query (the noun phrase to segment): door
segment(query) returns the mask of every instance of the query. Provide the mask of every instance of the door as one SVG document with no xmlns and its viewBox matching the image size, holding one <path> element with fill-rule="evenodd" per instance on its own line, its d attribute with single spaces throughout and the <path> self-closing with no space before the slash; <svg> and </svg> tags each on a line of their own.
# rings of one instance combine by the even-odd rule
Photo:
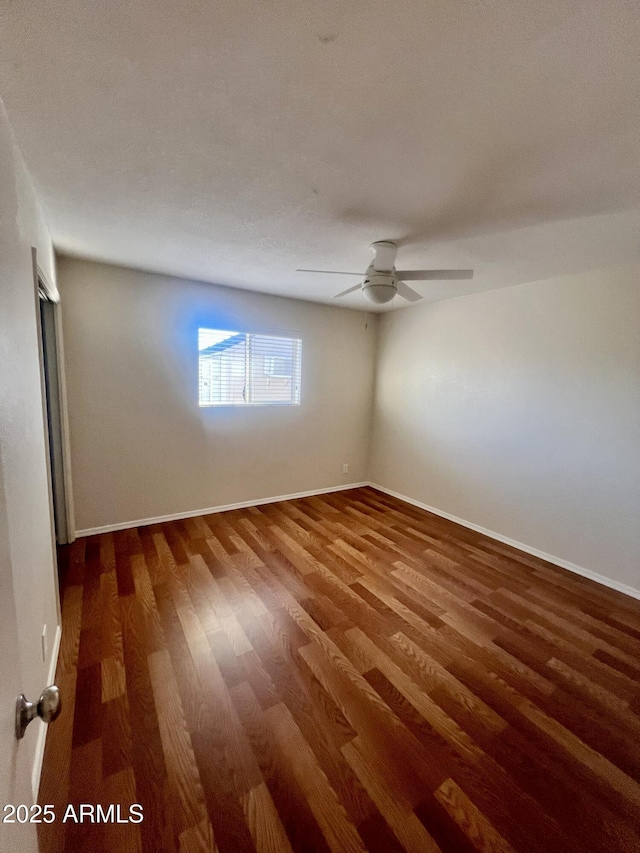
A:
<svg viewBox="0 0 640 853">
<path fill-rule="evenodd" d="M 43 405 L 39 340 L 39 311 L 36 274 L 39 258 L 44 276 L 55 290 L 55 263 L 50 239 L 34 196 L 32 184 L 14 140 L 7 118 L 0 102 L 0 634 L 0 852 L 33 853 L 37 850 L 36 824 L 6 824 L 5 805 L 32 805 L 45 725 L 38 720 L 31 723 L 23 739 L 17 740 L 14 732 L 16 697 L 23 692 L 30 700 L 36 700 L 49 683 L 56 655 L 60 624 L 53 548 L 47 467 L 46 429 Z"/>
<path fill-rule="evenodd" d="M 60 635 L 60 619 L 56 580 L 46 413 L 41 338 L 40 306 L 37 293 L 36 264 L 20 233 L 5 240 L 4 222 L 0 234 L 0 429 L 0 852 L 36 853 L 38 808 L 35 803 L 46 728 L 40 720 L 31 721 L 22 740 L 15 737 L 16 698 L 23 693 L 34 703 L 53 678 Z M 6 215 L 6 223 L 23 222 L 16 212 Z"/>
<path fill-rule="evenodd" d="M 12 375 L 4 362 L 0 378 L 1 401 L 0 412 L 0 542 L 0 851 L 18 851 L 22 853 L 37 853 L 36 825 L 16 821 L 16 807 L 21 804 L 29 807 L 33 804 L 32 773 L 34 751 L 33 738 L 17 740 L 15 734 L 15 710 L 17 696 L 25 690 L 25 669 L 21 652 L 22 640 L 17 617 L 19 600 L 15 587 L 14 569 L 16 562 L 15 551 L 19 551 L 20 545 L 12 533 L 16 526 L 14 461 L 6 451 L 12 446 L 10 431 L 12 424 L 5 405 L 11 396 Z"/>
<path fill-rule="evenodd" d="M 30 805 L 33 801 L 29 783 L 30 772 L 23 759 L 25 748 L 15 739 L 14 724 L 14 712 L 16 697 L 21 691 L 22 680 L 18 641 L 16 611 L 11 572 L 4 569 L 11 565 L 9 542 L 8 518 L 4 485 L 4 472 L 0 455 L 0 705 L 2 712 L 0 716 L 0 851 L 14 850 L 29 853 L 37 850 L 36 826 L 28 824 L 23 825 L 7 823 L 12 817 L 6 805 L 23 803 Z"/>
</svg>

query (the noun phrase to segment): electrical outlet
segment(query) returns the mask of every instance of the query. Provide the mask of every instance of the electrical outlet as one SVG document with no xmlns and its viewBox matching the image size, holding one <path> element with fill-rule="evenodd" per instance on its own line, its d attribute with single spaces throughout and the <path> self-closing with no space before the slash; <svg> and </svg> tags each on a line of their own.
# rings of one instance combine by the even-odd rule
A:
<svg viewBox="0 0 640 853">
<path fill-rule="evenodd" d="M 349 467 L 347 463 L 343 464 L 343 468 L 342 469 L 343 473 L 348 473 Z"/>
<path fill-rule="evenodd" d="M 48 656 L 48 645 L 47 630 L 47 626 L 45 623 L 42 630 L 41 640 L 42 660 L 46 663 Z"/>
</svg>

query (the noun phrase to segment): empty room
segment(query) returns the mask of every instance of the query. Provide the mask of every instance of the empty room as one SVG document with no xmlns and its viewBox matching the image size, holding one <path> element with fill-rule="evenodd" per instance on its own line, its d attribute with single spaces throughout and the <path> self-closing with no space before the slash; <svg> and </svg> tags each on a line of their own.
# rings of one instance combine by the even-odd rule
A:
<svg viewBox="0 0 640 853">
<path fill-rule="evenodd" d="M 0 15 L 0 853 L 638 853 L 640 843 L 640 7 L 630 0 L 415 0 L 333 1 L 11 0 Z"/>
</svg>

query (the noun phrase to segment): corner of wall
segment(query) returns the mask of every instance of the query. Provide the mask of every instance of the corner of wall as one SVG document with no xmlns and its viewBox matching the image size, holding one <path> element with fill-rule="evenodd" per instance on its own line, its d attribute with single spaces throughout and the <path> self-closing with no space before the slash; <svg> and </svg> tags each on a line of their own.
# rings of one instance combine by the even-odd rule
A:
<svg viewBox="0 0 640 853">
<path fill-rule="evenodd" d="M 372 476 L 372 464 L 374 448 L 374 439 L 375 419 L 378 373 L 378 364 L 381 318 L 382 314 L 370 312 L 368 315 L 368 321 L 371 325 L 374 337 L 372 350 L 373 364 L 371 383 L 367 439 L 366 460 L 365 466 L 366 470 L 366 479 L 370 480 Z"/>
</svg>

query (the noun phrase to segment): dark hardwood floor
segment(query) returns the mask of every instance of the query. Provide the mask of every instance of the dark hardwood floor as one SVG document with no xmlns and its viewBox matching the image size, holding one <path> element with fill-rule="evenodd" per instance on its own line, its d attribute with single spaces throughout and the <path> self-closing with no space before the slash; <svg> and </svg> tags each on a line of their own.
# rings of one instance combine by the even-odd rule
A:
<svg viewBox="0 0 640 853">
<path fill-rule="evenodd" d="M 41 851 L 108 851 L 258 853 L 486 851 L 536 853 L 640 850 L 640 603 L 369 488 L 365 488 L 85 538 L 60 551 L 64 628 L 57 677 L 65 704 L 62 716 L 49 730 L 39 802 L 55 804 L 59 820 L 41 828 Z M 144 807 L 142 824 L 61 823 L 67 803 L 120 803 L 123 820 L 134 802 Z"/>
</svg>

